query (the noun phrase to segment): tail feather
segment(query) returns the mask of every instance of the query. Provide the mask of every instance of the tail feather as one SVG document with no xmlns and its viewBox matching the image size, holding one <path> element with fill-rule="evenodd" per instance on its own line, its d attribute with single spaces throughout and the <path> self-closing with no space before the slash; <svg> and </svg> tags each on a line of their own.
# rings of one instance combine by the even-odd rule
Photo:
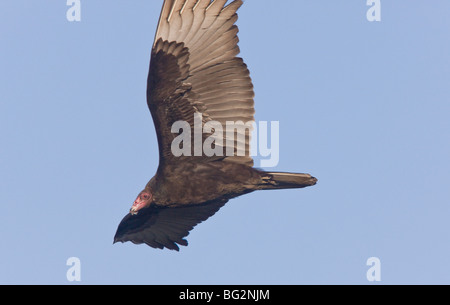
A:
<svg viewBox="0 0 450 305">
<path fill-rule="evenodd" d="M 312 186 L 316 184 L 318 180 L 314 177 L 308 174 L 290 173 L 279 173 L 275 172 L 273 173 L 267 172 L 262 176 L 264 181 L 262 189 L 279 189 L 300 188 L 304 188 L 310 186 Z"/>
</svg>

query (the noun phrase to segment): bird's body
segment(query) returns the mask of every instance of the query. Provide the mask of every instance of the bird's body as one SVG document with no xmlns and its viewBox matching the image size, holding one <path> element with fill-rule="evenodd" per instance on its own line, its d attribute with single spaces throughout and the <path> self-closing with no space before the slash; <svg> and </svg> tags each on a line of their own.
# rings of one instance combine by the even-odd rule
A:
<svg viewBox="0 0 450 305">
<path fill-rule="evenodd" d="M 239 163 L 216 161 L 218 162 L 196 162 L 184 161 L 182 165 L 176 164 L 172 164 L 167 166 L 152 179 L 147 186 L 152 192 L 155 203 L 162 206 L 174 206 L 198 204 L 216 199 L 229 199 L 254 190 L 256 186 L 262 182 L 258 171 L 251 167 Z M 184 190 L 175 192 L 174 190 Z"/>
<path fill-rule="evenodd" d="M 314 185 L 318 180 L 308 174 L 280 173 L 270 173 L 254 168 L 250 152 L 250 140 L 251 128 L 219 133 L 217 128 L 210 128 L 208 132 L 202 132 L 209 124 L 216 123 L 224 127 L 229 121 L 246 123 L 254 121 L 253 87 L 247 67 L 241 58 L 236 57 L 239 52 L 236 21 L 237 17 L 236 11 L 242 4 L 242 0 L 236 0 L 227 5 L 227 0 L 165 0 L 163 6 L 152 51 L 147 90 L 147 101 L 155 126 L 159 147 L 159 166 L 156 174 L 137 197 L 129 214 L 121 221 L 114 241 L 144 243 L 152 247 L 179 250 L 176 244 L 188 245 L 184 238 L 195 225 L 211 216 L 230 199 L 258 190 L 300 188 Z M 185 122 L 193 135 L 200 122 L 200 137 L 201 147 L 216 131 L 220 136 L 212 145 L 225 153 L 212 155 L 198 150 L 195 136 L 183 143 L 188 147 L 188 153 L 178 155 L 173 152 L 178 130 L 172 128 L 178 122 Z M 200 115 L 201 121 L 196 123 L 196 116 Z"/>
</svg>

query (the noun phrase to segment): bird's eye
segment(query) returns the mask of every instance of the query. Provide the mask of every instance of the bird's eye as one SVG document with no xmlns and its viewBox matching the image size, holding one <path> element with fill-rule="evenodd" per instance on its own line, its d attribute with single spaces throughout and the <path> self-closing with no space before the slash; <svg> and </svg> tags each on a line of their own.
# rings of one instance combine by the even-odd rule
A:
<svg viewBox="0 0 450 305">
<path fill-rule="evenodd" d="M 140 197 L 144 200 L 147 200 L 151 197 L 147 194 L 144 194 Z"/>
</svg>

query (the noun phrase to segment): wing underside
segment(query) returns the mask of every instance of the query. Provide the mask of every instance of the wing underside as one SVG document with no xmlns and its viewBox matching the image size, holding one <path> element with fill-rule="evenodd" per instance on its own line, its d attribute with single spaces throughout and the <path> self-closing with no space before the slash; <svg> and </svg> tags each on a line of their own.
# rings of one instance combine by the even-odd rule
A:
<svg viewBox="0 0 450 305">
<path fill-rule="evenodd" d="M 171 130 L 174 122 L 181 121 L 189 122 L 193 133 L 194 112 L 202 115 L 202 128 L 208 122 L 218 122 L 222 127 L 222 138 L 214 143 L 215 147 L 222 147 L 226 160 L 253 165 L 253 161 L 250 155 L 250 140 L 252 127 L 250 123 L 254 121 L 254 93 L 249 71 L 241 58 L 236 56 L 239 52 L 236 21 L 237 17 L 236 11 L 242 4 L 242 0 L 236 0 L 226 6 L 227 0 L 165 0 L 163 7 L 154 43 L 149 74 L 147 99 L 158 136 L 161 160 L 166 160 L 173 157 L 170 152 L 171 144 L 176 135 Z M 236 129 L 232 135 L 226 133 L 227 122 L 244 123 L 245 129 Z M 225 145 L 233 145 L 232 149 L 225 150 Z M 205 132 L 204 138 L 212 135 Z"/>
<path fill-rule="evenodd" d="M 184 239 L 195 226 L 213 216 L 219 209 L 223 207 L 226 201 L 221 200 L 198 205 L 171 208 L 154 206 L 143 209 L 136 215 L 129 214 L 123 218 L 118 228 L 113 242 L 125 242 L 129 241 L 135 244 L 146 244 L 151 247 L 161 249 L 167 248 L 173 250 L 179 251 L 179 245 L 187 246 L 188 242 Z"/>
</svg>

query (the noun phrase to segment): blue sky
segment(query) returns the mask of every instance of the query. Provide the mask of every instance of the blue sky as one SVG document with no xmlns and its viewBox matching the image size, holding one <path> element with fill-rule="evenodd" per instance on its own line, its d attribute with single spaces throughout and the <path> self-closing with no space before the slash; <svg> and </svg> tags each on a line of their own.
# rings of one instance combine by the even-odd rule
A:
<svg viewBox="0 0 450 305">
<path fill-rule="evenodd" d="M 115 230 L 137 194 L 154 174 L 158 161 L 156 137 L 145 99 L 146 81 L 150 52 L 162 1 L 82 1 L 81 22 L 68 23 L 66 1 L 3 0 L 0 4 L 0 227 L 1 234 L 0 284 L 68 284 L 66 260 L 71 256 L 81 259 L 81 284 L 368 284 L 366 260 L 372 256 L 380 259 L 382 284 L 450 284 L 450 278 L 450 203 L 450 119 L 450 38 L 450 1 L 382 1 L 382 22 L 368 22 L 366 1 L 247 0 L 239 12 L 241 55 L 249 67 L 255 88 L 256 120 L 280 122 L 280 163 L 274 170 L 311 173 L 319 179 L 319 184 L 309 189 L 259 192 L 232 200 L 215 216 L 194 229 L 188 237 L 189 245 L 178 253 L 129 244 L 111 244 Z"/>
</svg>

